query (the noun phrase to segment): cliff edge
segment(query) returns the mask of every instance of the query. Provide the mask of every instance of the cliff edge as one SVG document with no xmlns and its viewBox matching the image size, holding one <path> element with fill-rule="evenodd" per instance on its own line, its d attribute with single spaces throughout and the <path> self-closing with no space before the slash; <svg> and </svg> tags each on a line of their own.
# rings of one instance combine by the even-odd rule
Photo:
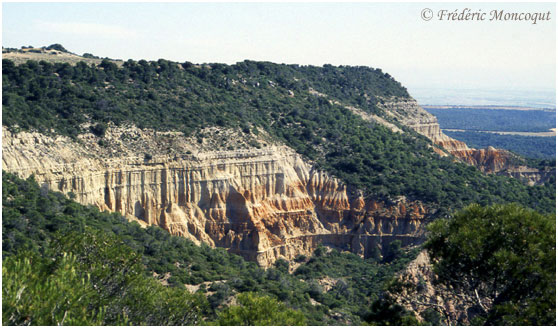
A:
<svg viewBox="0 0 558 328">
<path fill-rule="evenodd" d="M 345 184 L 336 178 L 316 169 L 290 148 L 279 144 L 266 145 L 266 140 L 259 141 L 267 147 L 230 150 L 210 150 L 210 143 L 198 146 L 180 133 L 159 132 L 139 129 L 133 126 L 121 127 L 110 126 L 104 139 L 108 145 L 100 146 L 96 137 L 91 133 L 83 134 L 76 140 L 61 136 L 53 137 L 34 132 L 12 133 L 3 127 L 3 168 L 22 177 L 33 175 L 36 181 L 52 190 L 75 196 L 77 202 L 98 206 L 101 210 L 116 211 L 144 225 L 158 225 L 172 233 L 214 246 L 223 247 L 265 267 L 270 266 L 279 258 L 292 259 L 299 254 L 310 254 L 320 244 L 346 249 L 365 257 L 370 256 L 395 239 L 402 240 L 404 246 L 422 241 L 423 228 L 429 209 L 418 201 L 411 202 L 402 197 L 392 201 L 366 200 L 360 195 L 350 197 Z M 222 130 L 221 134 L 229 134 L 230 141 L 234 132 Z"/>
</svg>

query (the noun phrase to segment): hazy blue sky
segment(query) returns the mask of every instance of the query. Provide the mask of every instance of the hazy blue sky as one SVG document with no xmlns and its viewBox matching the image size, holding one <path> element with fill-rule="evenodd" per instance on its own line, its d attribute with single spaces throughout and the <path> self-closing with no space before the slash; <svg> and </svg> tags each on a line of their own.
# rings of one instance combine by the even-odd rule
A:
<svg viewBox="0 0 558 328">
<path fill-rule="evenodd" d="M 3 3 L 2 45 L 6 47 L 39 46 L 60 43 L 73 52 L 80 54 L 87 52 L 104 57 L 127 59 L 153 59 L 164 58 L 177 61 L 234 63 L 245 59 L 264 60 L 280 63 L 352 65 L 363 65 L 382 68 L 411 89 L 423 87 L 443 88 L 554 89 L 556 66 L 556 12 L 554 3 L 525 4 L 439 3 L 386 4 L 378 3 L 239 3 L 175 3 L 161 4 L 139 3 Z M 494 9 L 510 12 L 551 12 L 549 21 L 539 22 L 535 25 L 530 22 L 460 21 L 439 21 L 436 17 L 430 21 L 421 20 L 421 10 L 429 7 L 435 14 L 442 9 L 452 10 L 468 8 L 488 13 Z"/>
</svg>

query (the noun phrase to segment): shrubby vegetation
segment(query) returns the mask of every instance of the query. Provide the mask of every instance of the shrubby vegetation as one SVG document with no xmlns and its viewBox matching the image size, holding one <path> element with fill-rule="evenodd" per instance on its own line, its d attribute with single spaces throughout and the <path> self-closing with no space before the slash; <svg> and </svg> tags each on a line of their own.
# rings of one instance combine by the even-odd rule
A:
<svg viewBox="0 0 558 328">
<path fill-rule="evenodd" d="M 487 177 L 474 168 L 455 162 L 450 158 L 441 158 L 432 151 L 428 140 L 411 131 L 405 135 L 394 133 L 383 127 L 366 122 L 342 106 L 331 101 L 358 106 L 368 112 L 382 114 L 376 105 L 383 97 L 408 96 L 406 89 L 380 70 L 363 67 L 352 67 L 280 65 L 266 62 L 243 61 L 234 65 L 212 64 L 199 66 L 187 62 L 180 64 L 163 60 L 151 62 L 129 60 L 121 67 L 105 59 L 98 67 L 80 63 L 74 66 L 67 64 L 29 61 L 19 66 L 3 59 L 3 124 L 12 129 L 36 129 L 44 132 L 51 131 L 74 137 L 81 132 L 81 123 L 92 122 L 91 131 L 102 138 L 107 122 L 118 124 L 130 121 L 140 127 L 148 127 L 160 130 L 176 130 L 191 134 L 201 127 L 222 126 L 257 132 L 262 129 L 348 183 L 351 191 L 361 189 L 369 196 L 387 200 L 400 195 L 431 204 L 442 209 L 437 215 L 442 216 L 473 202 L 483 204 L 516 202 L 548 213 L 555 208 L 555 181 L 540 187 L 528 187 L 515 180 L 502 177 Z M 309 88 L 328 95 L 330 99 L 310 93 Z"/>
<path fill-rule="evenodd" d="M 48 248 L 41 254 L 26 252 L 8 257 L 3 261 L 3 316 L 2 320 L 5 325 L 174 325 L 191 325 L 200 324 L 207 307 L 207 300 L 200 294 L 193 295 L 182 289 L 164 287 L 154 279 L 145 275 L 140 256 L 124 245 L 118 238 L 114 239 L 102 232 L 85 228 L 85 232 L 73 232 L 48 242 Z"/>
<path fill-rule="evenodd" d="M 53 193 L 37 185 L 32 178 L 21 180 L 8 173 L 3 173 L 3 224 L 3 323 L 55 325 L 135 324 L 160 325 L 198 324 L 203 321 L 226 324 L 245 322 L 263 325 L 269 323 L 255 313 L 264 313 L 269 308 L 275 309 L 277 322 L 318 325 L 327 324 L 417 324 L 416 319 L 384 292 L 393 282 L 394 275 L 406 266 L 419 249 L 402 249 L 397 241 L 391 243 L 385 257 L 376 256 L 365 260 L 351 253 L 319 247 L 309 259 L 301 256 L 296 259 L 298 266 L 293 274 L 289 274 L 289 263 L 279 260 L 274 267 L 265 270 L 223 250 L 197 246 L 182 237 L 173 236 L 158 227 L 140 228 L 139 224 L 129 222 L 116 213 L 101 213 L 94 207 L 80 205 L 58 193 Z M 554 317 L 547 309 L 554 309 L 555 255 L 555 224 L 553 215 L 543 215 L 511 205 L 498 205 L 490 208 L 471 207 L 451 219 L 436 221 L 431 228 L 432 234 L 427 245 L 433 258 L 438 259 L 437 272 L 458 294 L 472 293 L 474 286 L 483 297 L 493 297 L 491 307 L 474 321 L 501 324 L 549 324 Z M 185 291 L 184 283 L 197 285 L 210 281 L 208 290 L 213 293 L 206 298 L 204 286 L 195 295 Z M 152 277 L 153 273 L 171 275 L 166 288 Z M 224 304 L 234 295 L 240 297 L 239 306 L 228 307 Z M 439 316 L 425 316 L 431 324 L 439 323 Z"/>
<path fill-rule="evenodd" d="M 3 172 L 2 226 L 3 260 L 3 324 L 10 325 L 100 325 L 134 324 L 139 325 L 191 325 L 209 321 L 218 324 L 270 324 L 261 314 L 273 309 L 273 323 L 298 324 L 417 324 L 416 319 L 383 291 L 394 285 L 394 276 L 414 258 L 419 249 L 402 249 L 397 241 L 391 243 L 385 257 L 376 256 L 365 260 L 351 253 L 319 247 L 310 259 L 300 255 L 295 261 L 299 267 L 290 275 L 288 262 L 279 260 L 274 267 L 265 270 L 223 250 L 197 246 L 182 237 L 172 236 L 156 226 L 144 229 L 115 213 L 100 212 L 93 207 L 80 205 L 58 193 L 53 193 L 39 187 L 32 179 L 22 180 Z M 473 321 L 478 324 L 552 325 L 555 319 L 555 215 L 542 215 L 515 205 L 495 205 L 487 208 L 474 205 L 449 218 L 435 221 L 430 228 L 431 233 L 426 246 L 436 263 L 436 269 L 442 283 L 475 302 L 477 293 L 489 302 L 482 303 L 486 310 Z M 206 298 L 204 287 L 194 294 L 186 292 L 183 283 L 198 284 L 208 281 L 211 295 Z M 155 272 L 161 275 L 170 274 L 167 288 L 151 276 Z M 425 313 L 426 323 L 437 324 L 441 319 L 434 313 Z M 236 294 L 239 306 L 226 307 L 225 303 Z"/>
<path fill-rule="evenodd" d="M 97 309 L 89 309 L 89 299 L 95 293 L 87 277 L 82 277 L 76 270 L 76 258 L 72 255 L 64 256 L 54 263 L 50 261 L 46 261 L 32 253 L 22 255 L 18 257 L 12 256 L 2 261 L 2 275 L 3 281 L 2 288 L 3 316 L 2 321 L 3 325 L 99 325 L 103 323 L 103 311 L 90 312 Z"/>
<path fill-rule="evenodd" d="M 61 44 L 55 43 L 57 44 L 52 44 L 44 49 L 48 50 L 55 50 L 63 52 L 68 52 Z"/>
<path fill-rule="evenodd" d="M 369 95 L 375 101 L 374 96 L 407 95 L 406 90 L 389 76 L 377 69 L 349 67 L 304 67 L 247 61 L 230 66 L 219 64 L 204 65 L 200 67 L 187 62 L 182 64 L 161 60 L 154 62 L 128 60 L 121 68 L 106 59 L 98 66 L 89 66 L 82 62 L 74 66 L 67 64 L 29 61 L 16 67 L 10 60 L 3 60 L 3 113 L 4 125 L 11 126 L 18 125 L 24 129 L 32 128 L 47 131 L 52 127 L 59 133 L 75 137 L 80 131 L 79 124 L 89 119 L 95 122 L 113 122 L 117 124 L 128 120 L 139 126 L 146 126 L 165 130 L 172 129 L 189 133 L 197 128 L 208 125 L 237 126 L 246 121 L 268 128 L 272 120 L 289 113 L 299 105 L 318 106 L 317 99 L 309 103 L 307 88 L 314 84 L 323 92 L 328 92 L 345 97 L 350 103 L 366 103 L 365 95 L 355 94 L 355 88 Z M 25 116 L 31 112 L 39 115 L 32 117 Z M 291 98 L 287 90 L 293 91 L 295 96 Z M 373 109 L 374 105 L 370 102 L 368 106 Z"/>
<path fill-rule="evenodd" d="M 455 291 L 456 296 L 471 303 L 480 314 L 474 318 L 474 324 L 483 325 L 556 325 L 556 218 L 555 214 L 543 215 L 515 204 L 484 207 L 472 205 L 457 213 L 451 218 L 436 221 L 429 226 L 430 234 L 429 239 L 425 245 L 434 261 L 434 266 L 441 282 Z"/>
<path fill-rule="evenodd" d="M 302 313 L 288 308 L 283 304 L 271 297 L 267 296 L 258 296 L 253 292 L 239 294 L 237 298 L 239 305 L 229 307 L 220 313 L 217 321 L 211 324 L 223 326 L 292 326 L 305 325 L 306 321 Z"/>
<path fill-rule="evenodd" d="M 22 129 L 76 136 L 82 132 L 82 123 L 91 123 L 87 129 L 102 139 L 109 122 L 120 124 L 126 122 L 159 130 L 175 130 L 193 134 L 201 127 L 220 126 L 252 131 L 264 130 L 348 183 L 350 192 L 360 188 L 369 195 L 387 200 L 399 195 L 433 204 L 439 208 L 437 216 L 444 216 L 471 203 L 490 204 L 514 201 L 548 214 L 555 209 L 555 179 L 540 187 L 528 187 L 512 179 L 484 175 L 474 168 L 434 154 L 427 139 L 411 132 L 403 136 L 364 121 L 340 105 L 308 92 L 310 87 L 344 104 L 356 105 L 368 112 L 382 114 L 376 105 L 384 97 L 409 95 L 401 85 L 379 70 L 361 67 L 309 67 L 246 61 L 233 65 L 212 64 L 199 66 L 187 63 L 128 61 L 120 68 L 106 59 L 98 66 L 28 62 L 18 66 L 3 59 L 3 124 L 13 130 Z M 292 324 L 414 324 L 413 318 L 383 293 L 396 272 L 407 265 L 418 250 L 403 249 L 395 241 L 383 259 L 379 256 L 364 260 L 352 254 L 319 247 L 310 259 L 297 258 L 298 266 L 293 274 L 289 274 L 289 263 L 279 260 L 273 268 L 265 270 L 223 250 L 200 246 L 155 227 L 143 228 L 115 213 L 103 213 L 90 206 L 82 206 L 60 194 L 41 188 L 32 179 L 22 180 L 3 172 L 3 324 L 134 324 L 138 325 L 199 324 L 201 320 L 224 323 L 248 322 L 267 324 L 251 314 L 275 308 L 279 320 L 293 319 Z M 456 271 L 460 278 L 478 274 L 477 268 L 492 270 L 499 265 L 505 268 L 520 288 L 532 290 L 543 297 L 525 295 L 502 282 L 502 276 L 477 284 L 495 283 L 499 297 L 481 319 L 491 323 L 548 323 L 540 311 L 550 304 L 543 289 L 552 278 L 548 272 L 550 243 L 532 244 L 532 233 L 551 226 L 528 223 L 518 229 L 527 243 L 524 251 L 511 247 L 515 232 L 506 233 L 504 240 L 484 222 L 470 221 L 488 232 L 475 234 L 470 226 L 462 236 L 471 235 L 478 251 L 486 247 L 494 252 L 483 257 L 492 267 L 480 265 L 473 253 L 455 254 L 456 250 L 468 251 L 465 237 L 446 245 L 446 236 L 454 231 L 451 221 L 440 221 L 433 231 L 437 231 L 436 248 L 454 250 L 431 255 L 440 259 L 442 277 L 445 263 L 459 264 L 463 271 Z M 169 274 L 168 287 L 162 286 L 153 276 L 154 272 L 159 278 Z M 234 295 L 239 297 L 240 308 L 225 305 Z M 193 294 L 186 291 L 184 284 L 199 286 L 199 292 Z M 458 258 L 463 262 L 444 262 L 447 256 Z M 324 288 L 324 279 L 334 282 L 330 289 Z M 522 317 L 512 317 L 515 310 L 520 311 Z M 79 291 L 84 299 L 72 298 Z"/>
<path fill-rule="evenodd" d="M 21 180 L 11 174 L 3 172 L 2 194 L 3 294 L 3 324 L 79 324 L 191 325 L 206 321 L 232 324 L 246 319 L 258 324 L 267 324 L 256 317 L 245 318 L 258 309 L 264 314 L 268 307 L 276 310 L 278 322 L 315 325 L 334 324 L 362 324 L 370 320 L 391 320 L 379 314 L 370 318 L 374 310 L 370 305 L 383 297 L 384 285 L 416 255 L 417 250 L 401 249 L 396 242 L 391 247 L 393 255 L 387 259 L 375 258 L 364 260 L 353 254 L 319 247 L 310 259 L 299 257 L 298 267 L 294 274 L 289 274 L 289 262 L 279 260 L 274 267 L 265 270 L 221 249 L 213 249 L 205 245 L 197 246 L 185 238 L 170 235 L 166 230 L 153 226 L 145 229 L 115 213 L 100 212 L 94 207 L 81 205 L 63 196 L 39 187 L 33 179 Z M 229 308 L 225 305 L 233 296 L 249 292 L 239 300 L 241 308 Z M 153 278 L 153 273 L 163 276 L 170 274 L 167 288 Z M 324 278 L 335 280 L 334 287 L 327 291 L 318 281 Z M 187 292 L 183 284 L 200 285 L 200 292 L 193 294 Z M 209 282 L 208 288 L 202 287 L 202 282 Z M 207 299 L 203 292 L 211 292 Z M 84 296 L 76 300 L 76 293 Z M 319 303 L 312 306 L 311 299 Z"/>
</svg>

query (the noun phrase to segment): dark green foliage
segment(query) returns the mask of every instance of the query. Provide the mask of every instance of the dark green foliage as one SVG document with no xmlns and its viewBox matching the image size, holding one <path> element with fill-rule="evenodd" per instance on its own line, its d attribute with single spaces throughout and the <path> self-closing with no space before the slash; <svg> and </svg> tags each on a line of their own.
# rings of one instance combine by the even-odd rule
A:
<svg viewBox="0 0 558 328">
<path fill-rule="evenodd" d="M 315 88 L 324 92 L 339 93 L 352 102 L 356 90 L 377 96 L 408 95 L 406 91 L 400 84 L 378 70 L 362 67 L 303 67 L 246 61 L 232 66 L 216 64 L 202 66 L 182 65 L 164 60 L 153 62 L 129 60 L 120 68 L 106 59 L 97 67 L 79 63 L 74 67 L 67 64 L 30 61 L 17 67 L 7 59 L 3 64 L 3 113 L 4 125 L 11 126 L 17 124 L 26 129 L 33 128 L 41 130 L 52 127 L 59 133 L 74 136 L 80 131 L 77 125 L 91 118 L 93 122 L 112 122 L 118 124 L 129 120 L 137 125 L 166 130 L 172 129 L 189 133 L 202 125 L 241 126 L 246 131 L 250 130 L 245 121 L 265 127 L 269 126 L 269 116 L 273 113 L 285 115 L 302 102 L 307 103 L 307 87 L 314 82 Z M 287 89 L 303 91 L 306 95 L 293 98 L 288 97 Z M 20 102 L 26 102 L 29 107 L 22 108 Z M 323 71 L 329 72 L 324 77 Z M 374 100 L 369 105 L 372 109 Z"/>
<path fill-rule="evenodd" d="M 555 206 L 555 186 L 552 182 L 542 187 L 528 187 L 515 180 L 502 177 L 488 177 L 471 167 L 455 162 L 450 158 L 441 158 L 433 152 L 429 141 L 413 132 L 405 134 L 394 133 L 384 127 L 366 122 L 341 105 L 332 102 L 358 106 L 367 112 L 381 114 L 376 105 L 384 97 L 409 95 L 404 88 L 381 70 L 364 67 L 352 67 L 280 65 L 266 62 L 245 61 L 232 65 L 214 64 L 197 66 L 190 63 L 180 64 L 164 60 L 150 62 L 128 60 L 120 68 L 106 59 L 98 66 L 89 66 L 82 62 L 75 65 L 30 61 L 17 67 L 10 60 L 3 60 L 3 124 L 11 128 L 49 130 L 74 137 L 78 134 L 82 123 L 89 122 L 96 128 L 98 124 L 131 122 L 140 127 L 180 131 L 190 134 L 202 127 L 219 126 L 241 129 L 245 132 L 263 130 L 317 163 L 318 168 L 326 170 L 348 183 L 350 192 L 359 189 L 365 191 L 367 196 L 388 200 L 403 195 L 412 200 L 420 200 L 442 210 L 435 215 L 442 216 L 473 202 L 484 204 L 514 202 L 545 212 L 551 212 Z M 326 95 L 329 99 L 309 92 L 310 88 Z"/>
<path fill-rule="evenodd" d="M 439 312 L 431 308 L 428 308 L 420 313 L 421 316 L 424 320 L 427 325 L 438 326 L 443 325 L 442 317 Z"/>
<path fill-rule="evenodd" d="M 472 205 L 459 212 L 449 219 L 439 220 L 429 225 L 430 235 L 426 247 L 434 260 L 436 271 L 442 282 L 451 288 L 461 297 L 468 297 L 477 304 L 481 314 L 474 320 L 478 324 L 501 325 L 555 325 L 556 321 L 556 250 L 555 246 L 556 234 L 555 214 L 549 215 L 542 215 L 514 204 L 484 207 Z M 490 300 L 487 302 L 478 302 L 479 298 Z"/>
<path fill-rule="evenodd" d="M 104 137 L 107 127 L 107 125 L 103 123 L 97 123 L 96 125 L 92 125 L 90 128 L 92 133 L 99 137 Z"/>
<path fill-rule="evenodd" d="M 394 260 L 395 259 L 400 258 L 403 253 L 401 246 L 402 245 L 401 240 L 395 240 L 389 244 L 387 249 L 386 254 L 384 257 L 384 261 L 388 263 Z"/>
<path fill-rule="evenodd" d="M 193 295 L 182 289 L 165 287 L 144 273 L 141 258 L 117 239 L 111 238 L 101 232 L 86 228 L 85 233 L 70 233 L 53 240 L 44 257 L 31 253 L 23 253 L 6 258 L 3 262 L 3 324 L 22 325 L 121 325 L 125 324 L 138 325 L 188 325 L 199 324 L 206 307 L 206 300 L 201 294 Z"/>
<path fill-rule="evenodd" d="M 388 299 L 383 298 L 374 302 L 371 307 L 371 311 L 366 317 L 366 321 L 373 325 L 390 326 L 405 326 L 420 325 L 417 319 L 400 305 L 388 298 Z"/>
<path fill-rule="evenodd" d="M 342 252 L 335 250 L 327 251 L 324 247 L 319 247 L 312 258 L 306 263 L 300 265 L 294 273 L 295 276 L 310 282 L 308 292 L 310 297 L 336 311 L 347 311 L 364 316 L 368 315 L 371 303 L 381 295 L 387 282 L 398 272 L 404 269 L 409 262 L 416 257 L 419 249 L 408 250 L 400 249 L 397 258 L 393 257 L 390 263 L 382 264 L 373 259 L 363 259 L 356 255 L 348 252 Z M 323 278 L 327 278 L 337 280 L 332 289 L 326 292 L 315 282 Z"/>
<path fill-rule="evenodd" d="M 556 137 L 542 137 L 511 135 L 502 135 L 491 133 L 486 133 L 471 131 L 462 132 L 448 131 L 443 132 L 451 137 L 464 142 L 469 146 L 475 148 L 484 148 L 491 146 L 497 148 L 509 150 L 518 154 L 529 158 L 548 159 L 554 159 L 556 156 Z"/>
<path fill-rule="evenodd" d="M 102 309 L 91 308 L 90 300 L 95 294 L 94 288 L 87 277 L 83 277 L 77 269 L 75 256 L 66 255 L 54 262 L 48 261 L 30 252 L 19 257 L 12 256 L 2 261 L 2 325 L 43 325 L 47 326 L 62 325 L 99 325 L 103 324 L 104 314 Z"/>
<path fill-rule="evenodd" d="M 219 313 L 217 320 L 213 325 L 230 326 L 297 326 L 306 324 L 306 320 L 303 314 L 299 311 L 295 311 L 286 307 L 285 305 L 273 298 L 268 296 L 259 295 L 252 293 L 241 293 L 237 297 L 239 305 L 230 307 Z"/>
<path fill-rule="evenodd" d="M 99 57 L 94 55 L 90 53 L 84 53 L 82 56 L 82 57 L 90 59 L 99 59 Z"/>
<path fill-rule="evenodd" d="M 487 108 L 426 108 L 426 110 L 436 116 L 442 129 L 462 129 L 476 131 L 495 131 L 528 132 L 546 132 L 556 127 L 556 111 L 538 110 L 498 110 Z"/>
<path fill-rule="evenodd" d="M 67 252 L 77 255 L 78 269 L 82 272 L 87 272 L 91 282 L 95 287 L 97 294 L 88 301 L 104 308 L 105 324 L 118 324 L 123 321 L 133 325 L 193 325 L 201 323 L 203 313 L 206 309 L 206 298 L 199 294 L 193 295 L 183 289 L 175 288 L 166 288 L 154 279 L 145 275 L 141 255 L 134 252 L 118 238 L 114 238 L 101 231 L 86 229 L 84 233 L 71 233 L 55 240 L 53 250 L 59 254 Z"/>
<path fill-rule="evenodd" d="M 194 324 L 201 313 L 212 321 L 230 297 L 242 292 L 255 292 L 277 299 L 291 309 L 303 311 L 308 324 L 317 325 L 360 324 L 372 301 L 383 293 L 383 284 L 406 265 L 416 255 L 416 251 L 402 251 L 402 257 L 387 264 L 381 264 L 372 259 L 364 260 L 351 253 L 334 251 L 329 252 L 323 247 L 316 249 L 316 255 L 300 266 L 294 275 L 288 273 L 289 262 L 280 261 L 272 268 L 265 270 L 222 249 L 212 249 L 206 245 L 198 246 L 185 238 L 173 236 L 159 227 L 151 226 L 145 229 L 115 213 L 100 212 L 92 206 L 83 206 L 57 193 L 53 193 L 37 185 L 32 178 L 22 180 L 11 174 L 3 172 L 2 210 L 3 260 L 22 261 L 23 252 L 30 252 L 47 259 L 64 257 L 63 253 L 72 254 L 71 267 L 81 273 L 90 273 L 86 281 L 104 287 L 86 301 L 92 305 L 85 320 L 76 312 L 74 322 L 93 323 L 99 320 L 106 324 L 118 324 L 123 318 L 118 315 L 125 312 L 128 322 L 136 324 L 180 324 L 185 321 Z M 205 312 L 204 299 L 184 292 L 183 284 L 197 285 L 203 282 L 212 282 L 207 289 L 216 293 L 208 297 L 209 313 Z M 172 276 L 168 281 L 171 287 L 164 288 L 151 278 L 154 272 L 161 276 L 168 273 Z M 339 281 L 326 293 L 316 280 L 328 277 Z M 33 278 L 37 286 L 59 278 L 44 275 Z M 87 285 L 74 284 L 60 289 L 79 288 L 87 290 Z M 180 308 L 194 309 L 183 313 L 186 317 L 178 316 Z M 321 304 L 314 306 L 310 303 L 310 296 Z M 153 294 L 156 298 L 145 296 L 144 293 Z M 47 323 L 57 324 L 53 321 L 39 321 Z M 69 274 L 64 270 L 61 278 Z M 338 311 L 344 314 L 334 316 Z M 17 293 L 18 287 L 11 291 Z"/>
<path fill-rule="evenodd" d="M 56 50 L 64 52 L 68 52 L 61 44 L 55 43 L 57 44 L 53 44 L 45 48 L 47 50 Z"/>
<path fill-rule="evenodd" d="M 289 262 L 283 259 L 280 259 L 275 262 L 275 268 L 280 271 L 286 273 L 290 272 L 289 271 Z"/>
<path fill-rule="evenodd" d="M 528 158 L 527 157 L 526 162 L 529 167 L 531 167 L 543 170 L 546 169 L 550 169 L 556 171 L 556 159 L 543 159 L 545 160 L 538 159 Z"/>
<path fill-rule="evenodd" d="M 515 180 L 502 177 L 485 176 L 475 169 L 447 158 L 440 158 L 431 151 L 430 142 L 414 133 L 395 134 L 384 128 L 367 123 L 342 106 L 307 91 L 311 88 L 345 104 L 355 105 L 369 112 L 381 114 L 375 105 L 383 97 L 409 95 L 401 85 L 379 70 L 359 67 L 306 67 L 247 61 L 230 66 L 219 64 L 197 66 L 190 63 L 128 61 L 120 68 L 106 59 L 98 66 L 39 63 L 30 61 L 20 66 L 3 60 L 3 124 L 12 129 L 33 129 L 77 136 L 83 123 L 92 123 L 91 131 L 101 137 L 108 122 L 119 124 L 131 122 L 140 127 L 180 131 L 191 134 L 201 127 L 220 126 L 240 129 L 247 133 L 265 131 L 317 163 L 318 168 L 325 169 L 347 182 L 350 190 L 362 189 L 366 194 L 388 201 L 399 194 L 428 203 L 438 209 L 437 216 L 446 216 L 453 210 L 474 202 L 485 204 L 515 201 L 548 213 L 555 209 L 555 179 L 543 187 L 527 187 Z M 221 249 L 212 249 L 206 245 L 199 247 L 184 238 L 173 236 L 158 227 L 143 229 L 136 223 L 130 223 L 117 214 L 101 213 L 92 207 L 81 206 L 59 194 L 40 188 L 32 180 L 24 181 L 3 173 L 3 258 L 19 257 L 25 251 L 48 256 L 56 243 L 62 245 L 56 258 L 68 247 L 77 260 L 67 265 L 91 273 L 90 279 L 102 282 L 103 290 L 94 292 L 103 296 L 90 304 L 104 309 L 103 316 L 82 317 L 82 312 L 71 312 L 76 324 L 97 322 L 118 323 L 122 312 L 132 324 L 170 324 L 195 323 L 199 313 L 203 313 L 203 301 L 188 297 L 180 304 L 184 284 L 198 285 L 203 282 L 214 282 L 209 286 L 216 291 L 209 299 L 211 307 L 206 317 L 213 319 L 231 296 L 244 292 L 257 292 L 282 302 L 291 309 L 302 310 L 309 324 L 360 324 L 364 318 L 371 323 L 415 324 L 408 315 L 382 295 L 386 283 L 414 257 L 414 253 L 391 244 L 382 264 L 379 258 L 363 260 L 355 255 L 318 248 L 315 255 L 300 265 L 294 275 L 288 274 L 288 262 L 278 262 L 275 267 L 265 270 Z M 98 230 L 110 240 L 121 240 L 117 251 L 98 242 L 99 250 L 94 250 L 79 242 L 79 237 L 89 229 Z M 168 274 L 170 287 L 165 289 L 142 274 Z M 100 263 L 106 257 L 111 258 L 106 267 L 117 272 L 134 271 L 131 277 L 121 275 L 109 276 Z M 504 313 L 512 313 L 521 302 L 512 301 L 493 308 Z M 144 292 L 178 304 L 176 309 L 167 303 L 158 303 L 147 297 L 141 304 Z M 335 279 L 335 284 L 326 292 L 320 283 L 321 278 Z M 193 309 L 194 318 L 175 315 L 182 307 Z M 60 287 L 82 289 L 87 294 L 88 279 L 82 284 Z M 526 318 L 544 306 L 523 309 Z M 64 265 L 59 276 L 73 282 Z M 58 284 L 58 275 L 39 277 L 43 283 L 50 278 Z M 123 297 L 115 296 L 115 290 L 125 290 Z M 44 324 L 56 324 L 60 318 L 55 317 Z M 146 161 L 152 160 L 151 154 L 143 154 Z M 316 306 L 311 305 L 310 298 L 318 302 Z M 147 310 L 140 314 L 140 304 Z M 13 262 L 22 264 L 20 257 Z M 129 250 L 129 257 L 121 250 Z"/>
</svg>

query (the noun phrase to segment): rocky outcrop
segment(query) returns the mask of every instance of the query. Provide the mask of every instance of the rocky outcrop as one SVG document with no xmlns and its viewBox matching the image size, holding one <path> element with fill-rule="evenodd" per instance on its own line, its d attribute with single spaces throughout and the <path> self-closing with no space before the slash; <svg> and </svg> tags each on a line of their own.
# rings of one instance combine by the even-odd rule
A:
<svg viewBox="0 0 558 328">
<path fill-rule="evenodd" d="M 419 202 L 408 201 L 403 197 L 387 202 L 365 199 L 361 195 L 349 196 L 346 185 L 336 178 L 314 168 L 288 147 L 259 140 L 259 144 L 267 147 L 216 151 L 214 147 L 176 133 L 141 130 L 133 127 L 119 128 L 110 127 L 103 141 L 105 146 L 99 146 L 99 139 L 90 134 L 81 135 L 76 141 L 62 136 L 51 137 L 36 133 L 21 132 L 16 134 L 3 129 L 3 169 L 25 177 L 33 175 L 38 183 L 66 194 L 71 192 L 79 203 L 92 204 L 103 210 L 116 211 L 145 225 L 159 225 L 173 234 L 187 237 L 195 241 L 226 248 L 264 266 L 269 266 L 279 258 L 293 259 L 298 254 L 309 254 L 320 244 L 348 250 L 367 257 L 394 239 L 401 239 L 404 245 L 420 242 L 425 218 L 429 209 Z M 229 131 L 220 131 L 220 135 L 229 136 L 225 140 L 233 140 Z M 222 144 L 221 149 L 233 148 L 232 144 Z M 236 148 L 241 142 L 235 141 Z"/>
<path fill-rule="evenodd" d="M 379 108 L 383 110 L 387 117 L 390 117 L 401 124 L 410 128 L 430 139 L 433 143 L 442 147 L 447 152 L 467 161 L 466 157 L 468 157 L 472 149 L 462 142 L 454 139 L 446 135 L 442 132 L 435 116 L 429 113 L 421 107 L 418 104 L 413 98 L 390 98 L 388 99 L 380 99 Z"/>
<path fill-rule="evenodd" d="M 525 166 L 517 166 L 503 171 L 498 172 L 499 175 L 502 175 L 515 178 L 530 186 L 539 185 L 547 182 L 556 176 L 556 171 L 550 168 L 538 169 Z"/>
<path fill-rule="evenodd" d="M 474 166 L 485 173 L 493 173 L 515 177 L 521 176 L 520 180 L 531 185 L 536 184 L 541 184 L 548 181 L 550 174 L 546 172 L 538 172 L 530 171 L 522 176 L 518 173 L 526 170 L 516 166 L 517 156 L 508 151 L 491 147 L 479 150 L 469 147 L 463 142 L 452 138 L 444 134 L 441 130 L 436 117 L 425 110 L 412 98 L 405 98 L 395 97 L 387 98 L 377 97 L 377 107 L 383 111 L 385 118 L 353 106 L 343 106 L 347 109 L 369 122 L 382 125 L 396 133 L 404 133 L 402 129 L 391 122 L 396 122 L 411 129 L 428 138 L 438 147 L 433 147 L 434 151 L 442 156 L 452 155 L 464 162 Z M 327 95 L 310 89 L 309 93 L 315 96 L 327 98 L 332 103 L 343 105 L 338 101 L 330 99 Z"/>
<path fill-rule="evenodd" d="M 470 319 L 480 313 L 478 305 L 478 299 L 473 299 L 463 294 L 454 291 L 437 281 L 438 278 L 434 271 L 432 263 L 426 251 L 422 250 L 419 254 L 398 277 L 399 282 L 402 287 L 395 292 L 390 294 L 396 301 L 410 311 L 421 321 L 423 321 L 422 317 L 427 310 L 436 312 L 440 316 L 441 324 L 448 326 L 461 325 L 466 325 L 470 324 Z M 487 299 L 483 299 L 483 304 L 488 304 L 491 302 Z"/>
<path fill-rule="evenodd" d="M 412 129 L 428 138 L 435 144 L 441 147 L 441 149 L 434 149 L 439 154 L 443 156 L 449 154 L 453 155 L 460 160 L 476 167 L 484 173 L 493 173 L 518 178 L 528 184 L 532 185 L 545 183 L 554 172 L 550 171 L 539 170 L 517 165 L 518 160 L 517 156 L 508 151 L 491 147 L 484 149 L 479 149 L 469 148 L 465 143 L 447 136 L 442 132 L 435 116 L 429 113 L 425 110 L 412 98 L 395 98 L 381 99 L 377 106 L 383 110 L 387 117 L 390 117 L 397 122 Z"/>
</svg>

